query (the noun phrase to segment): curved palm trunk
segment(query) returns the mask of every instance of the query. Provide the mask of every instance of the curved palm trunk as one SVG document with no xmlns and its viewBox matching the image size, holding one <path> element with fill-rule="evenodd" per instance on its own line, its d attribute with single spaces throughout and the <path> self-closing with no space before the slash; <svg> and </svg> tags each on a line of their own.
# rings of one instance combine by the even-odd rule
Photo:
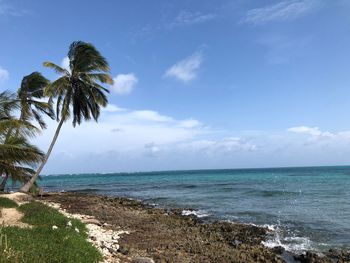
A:
<svg viewBox="0 0 350 263">
<path fill-rule="evenodd" d="M 8 175 L 6 173 L 5 178 L 4 176 L 0 184 L 0 192 L 3 192 L 5 189 L 6 184 L 8 179 Z"/>
<path fill-rule="evenodd" d="M 32 176 L 30 180 L 20 188 L 20 192 L 28 193 L 30 189 L 33 185 L 37 179 L 46 163 L 50 155 L 55 144 L 62 126 L 64 121 L 64 119 L 62 118 L 59 123 L 52 141 L 46 154 L 42 162 L 39 167 L 34 176 Z"/>
</svg>

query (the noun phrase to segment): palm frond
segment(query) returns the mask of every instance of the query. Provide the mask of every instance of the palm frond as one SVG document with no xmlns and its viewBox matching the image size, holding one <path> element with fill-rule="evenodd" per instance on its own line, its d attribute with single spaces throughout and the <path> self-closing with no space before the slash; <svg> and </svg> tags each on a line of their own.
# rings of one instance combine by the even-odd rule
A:
<svg viewBox="0 0 350 263">
<path fill-rule="evenodd" d="M 110 75 L 105 73 L 89 73 L 85 75 L 87 76 L 86 77 L 91 79 L 93 81 L 98 81 L 102 83 L 107 83 L 105 84 L 113 85 L 114 82 Z"/>
<path fill-rule="evenodd" d="M 56 73 L 65 75 L 69 75 L 69 74 L 68 70 L 65 69 L 59 66 L 54 63 L 50 62 L 45 62 L 44 61 L 43 66 L 53 69 Z"/>
<path fill-rule="evenodd" d="M 105 72 L 109 72 L 110 70 L 108 62 L 92 44 L 79 41 L 74 41 L 70 46 L 68 54 L 68 58 L 69 58 L 73 75 L 77 73 L 88 72 L 94 72 L 94 71 L 98 72 L 100 71 Z"/>
<path fill-rule="evenodd" d="M 22 78 L 21 86 L 18 91 L 18 98 L 20 102 L 21 108 L 21 113 L 20 120 L 28 120 L 35 119 L 39 124 L 42 129 L 47 127 L 40 114 L 42 113 L 50 117 L 50 118 L 54 118 L 53 110 L 51 103 L 47 102 L 41 101 L 44 97 L 44 89 L 50 84 L 49 80 L 44 77 L 38 72 L 34 72 Z"/>
</svg>

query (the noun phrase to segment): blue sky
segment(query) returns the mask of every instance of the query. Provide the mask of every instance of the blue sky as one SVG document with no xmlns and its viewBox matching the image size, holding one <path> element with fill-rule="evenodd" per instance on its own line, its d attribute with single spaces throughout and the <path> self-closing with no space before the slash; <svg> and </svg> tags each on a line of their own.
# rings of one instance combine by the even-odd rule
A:
<svg viewBox="0 0 350 263">
<path fill-rule="evenodd" d="M 110 89 L 109 106 L 102 114 L 99 123 L 88 123 L 74 129 L 67 123 L 64 128 L 45 171 L 46 173 L 135 171 L 152 170 L 320 165 L 350 164 L 350 15 L 350 2 L 345 0 L 320 1 L 310 0 L 259 1 L 255 0 L 229 1 L 225 0 L 209 1 L 99 1 L 37 1 L 0 0 L 0 90 L 16 90 L 23 76 L 37 70 L 53 80 L 58 76 L 42 67 L 42 62 L 49 60 L 64 66 L 68 45 L 75 40 L 91 41 L 109 61 L 115 83 Z M 49 121 L 49 127 L 35 142 L 46 151 L 56 124 Z"/>
</svg>

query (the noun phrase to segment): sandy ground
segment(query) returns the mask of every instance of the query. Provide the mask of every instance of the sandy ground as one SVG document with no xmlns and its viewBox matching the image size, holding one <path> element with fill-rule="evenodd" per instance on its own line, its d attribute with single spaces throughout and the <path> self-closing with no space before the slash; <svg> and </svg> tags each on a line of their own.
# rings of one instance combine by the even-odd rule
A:
<svg viewBox="0 0 350 263">
<path fill-rule="evenodd" d="M 17 211 L 17 209 L 15 208 L 1 208 L 0 211 L 0 225 L 8 226 L 27 227 L 31 227 L 28 224 L 21 222 L 23 215 L 21 212 Z M 14 201 L 18 203 L 19 204 L 27 201 L 34 198 L 22 193 L 12 193 L 10 194 L 1 194 L 0 197 L 5 197 Z"/>
<path fill-rule="evenodd" d="M 31 226 L 27 224 L 20 221 L 22 220 L 23 214 L 16 210 L 18 209 L 14 208 L 2 208 L 0 212 L 0 225 L 9 226 L 26 227 L 30 227 Z"/>
</svg>

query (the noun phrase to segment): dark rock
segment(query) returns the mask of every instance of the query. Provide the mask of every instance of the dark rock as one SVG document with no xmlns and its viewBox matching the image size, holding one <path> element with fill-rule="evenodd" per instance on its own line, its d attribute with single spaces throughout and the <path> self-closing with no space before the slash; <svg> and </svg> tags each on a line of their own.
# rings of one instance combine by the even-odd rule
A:
<svg viewBox="0 0 350 263">
<path fill-rule="evenodd" d="M 329 253 L 326 253 L 327 257 L 331 258 L 335 261 L 340 263 L 345 262 L 350 262 L 350 255 L 349 251 L 344 251 L 335 249 L 331 249 L 327 252 Z"/>
<path fill-rule="evenodd" d="M 302 254 L 300 255 L 294 256 L 294 259 L 297 260 L 302 263 L 332 263 L 332 260 L 326 257 L 322 256 L 319 255 L 313 252 L 307 251 L 306 254 Z"/>
<path fill-rule="evenodd" d="M 129 251 L 127 248 L 120 246 L 118 250 L 116 251 L 124 255 L 126 255 L 130 252 Z"/>
<path fill-rule="evenodd" d="M 96 241 L 98 239 L 94 236 L 90 236 L 89 238 L 94 241 Z"/>
<path fill-rule="evenodd" d="M 272 251 L 276 252 L 275 253 L 280 255 L 284 253 L 285 249 L 281 246 L 277 246 L 277 247 L 272 248 Z"/>
</svg>

